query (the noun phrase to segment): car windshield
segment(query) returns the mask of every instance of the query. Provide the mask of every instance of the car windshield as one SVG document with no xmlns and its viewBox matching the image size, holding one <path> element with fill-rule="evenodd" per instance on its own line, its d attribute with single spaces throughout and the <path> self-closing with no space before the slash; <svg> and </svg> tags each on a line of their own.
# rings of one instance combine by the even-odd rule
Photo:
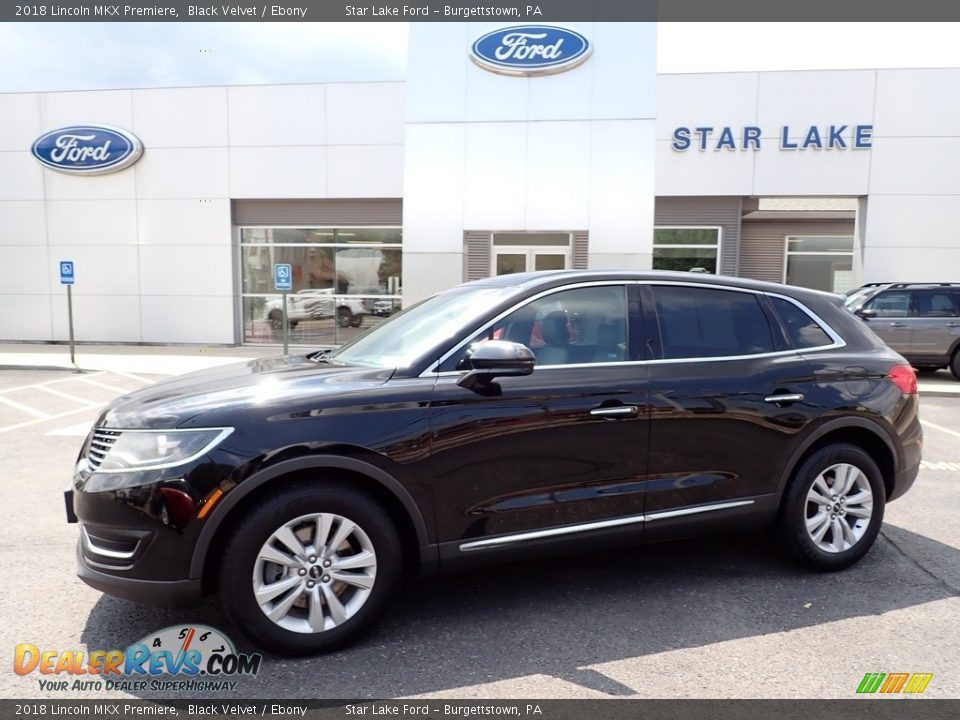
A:
<svg viewBox="0 0 960 720">
<path fill-rule="evenodd" d="M 365 366 L 394 368 L 407 367 L 444 341 L 459 337 L 462 331 L 514 292 L 513 287 L 465 286 L 452 289 L 429 298 L 401 312 L 327 356 L 338 362 Z"/>
<path fill-rule="evenodd" d="M 844 302 L 846 309 L 851 312 L 855 312 L 861 308 L 865 301 L 869 299 L 874 293 L 879 291 L 879 288 L 873 287 L 868 288 L 861 288 L 848 295 Z"/>
</svg>

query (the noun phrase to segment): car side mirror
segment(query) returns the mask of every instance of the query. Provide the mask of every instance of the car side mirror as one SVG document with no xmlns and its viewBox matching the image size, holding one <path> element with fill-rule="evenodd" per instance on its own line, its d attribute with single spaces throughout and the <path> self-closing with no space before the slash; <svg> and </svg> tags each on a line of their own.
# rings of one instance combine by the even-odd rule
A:
<svg viewBox="0 0 960 720">
<path fill-rule="evenodd" d="M 877 311 L 874 309 L 858 309 L 855 314 L 861 318 L 865 320 L 869 320 L 877 317 Z"/>
<path fill-rule="evenodd" d="M 464 363 L 469 370 L 458 382 L 460 386 L 469 389 L 488 383 L 496 377 L 529 375 L 534 371 L 535 357 L 531 350 L 523 344 L 499 340 L 492 340 L 477 346 L 467 357 Z"/>
</svg>

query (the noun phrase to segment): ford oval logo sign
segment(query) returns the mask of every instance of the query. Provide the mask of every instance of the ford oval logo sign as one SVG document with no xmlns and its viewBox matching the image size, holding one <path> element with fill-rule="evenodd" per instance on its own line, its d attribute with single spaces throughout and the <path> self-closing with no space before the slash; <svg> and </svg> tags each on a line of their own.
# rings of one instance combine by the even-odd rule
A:
<svg viewBox="0 0 960 720">
<path fill-rule="evenodd" d="M 44 166 L 60 172 L 74 174 L 99 174 L 117 171 L 128 167 L 137 161 L 142 154 L 143 146 L 139 139 L 130 133 L 121 129 L 98 125 L 80 125 L 62 128 L 48 132 L 34 142 L 31 149 L 32 153 Z"/>
<path fill-rule="evenodd" d="M 588 58 L 592 48 L 586 37 L 574 31 L 561 27 L 541 25 L 524 25 L 497 29 L 481 36 L 472 44 L 471 59 L 483 69 L 503 74 L 529 76 L 562 72 L 577 66 Z"/>
</svg>

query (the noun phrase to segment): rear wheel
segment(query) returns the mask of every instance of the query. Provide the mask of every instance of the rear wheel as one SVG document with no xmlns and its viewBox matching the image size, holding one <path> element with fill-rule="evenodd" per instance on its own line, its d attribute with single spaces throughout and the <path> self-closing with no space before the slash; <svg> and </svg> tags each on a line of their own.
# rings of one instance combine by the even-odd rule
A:
<svg viewBox="0 0 960 720">
<path fill-rule="evenodd" d="M 314 484 L 286 488 L 256 508 L 241 521 L 228 542 L 220 575 L 220 593 L 227 612 L 236 625 L 261 647 L 280 655 L 302 655 L 328 651 L 351 643 L 375 624 L 385 609 L 399 581 L 402 561 L 397 531 L 386 511 L 367 495 L 347 486 Z"/>
<path fill-rule="evenodd" d="M 801 562 L 817 570 L 828 571 L 844 569 L 858 562 L 871 547 L 879 533 L 884 511 L 886 494 L 880 470 L 868 454 L 858 447 L 850 444 L 834 444 L 817 450 L 803 462 L 796 472 L 788 490 L 780 520 L 782 534 L 788 551 Z"/>
<path fill-rule="evenodd" d="M 960 346 L 955 351 L 952 357 L 950 364 L 950 369 L 952 373 L 956 379 L 960 380 Z"/>
<path fill-rule="evenodd" d="M 353 314 L 349 308 L 344 306 L 340 306 L 337 311 L 337 318 L 338 324 L 342 329 L 350 326 L 353 320 Z"/>
</svg>

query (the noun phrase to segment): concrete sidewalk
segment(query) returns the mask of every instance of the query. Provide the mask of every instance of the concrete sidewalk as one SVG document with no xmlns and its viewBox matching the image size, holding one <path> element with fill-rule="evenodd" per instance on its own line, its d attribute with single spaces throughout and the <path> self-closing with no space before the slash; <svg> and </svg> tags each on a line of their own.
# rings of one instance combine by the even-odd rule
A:
<svg viewBox="0 0 960 720">
<path fill-rule="evenodd" d="M 87 371 L 114 371 L 134 373 L 176 375 L 253 358 L 282 355 L 282 348 L 278 346 L 231 346 L 227 347 L 110 345 L 79 345 L 76 351 L 77 368 Z M 68 345 L 12 343 L 0 345 L 0 369 L 76 369 L 70 363 Z M 921 373 L 918 377 L 918 387 L 922 395 L 937 397 L 960 397 L 960 380 L 956 380 L 948 370 L 942 370 L 935 373 Z M 291 352 L 306 352 L 306 348 L 292 348 Z"/>
<path fill-rule="evenodd" d="M 0 369 L 46 369 L 125 372 L 134 373 L 176 375 L 253 358 L 274 356 L 282 354 L 282 348 L 277 346 L 258 347 L 252 346 L 211 347 L 193 346 L 88 345 L 76 345 L 76 366 L 70 364 L 69 345 L 59 344 L 43 344 L 12 343 L 0 345 Z"/>
</svg>

